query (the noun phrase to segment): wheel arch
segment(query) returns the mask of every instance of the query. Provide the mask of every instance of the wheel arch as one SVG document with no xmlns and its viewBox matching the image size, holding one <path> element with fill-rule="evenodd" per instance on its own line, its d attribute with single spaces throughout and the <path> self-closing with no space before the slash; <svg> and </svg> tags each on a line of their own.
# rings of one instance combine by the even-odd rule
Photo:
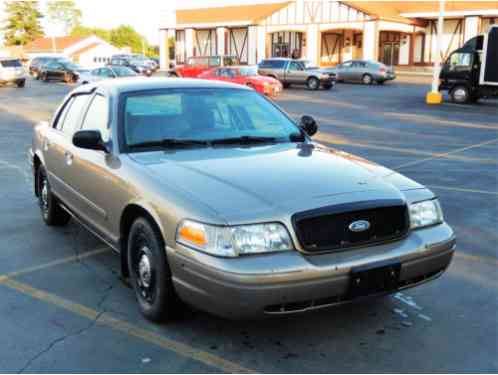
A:
<svg viewBox="0 0 498 375">
<path fill-rule="evenodd" d="M 129 275 L 127 255 L 127 244 L 129 231 L 133 223 L 137 218 L 142 217 L 146 218 L 162 237 L 164 244 L 166 243 L 164 231 L 159 216 L 153 208 L 143 203 L 134 202 L 127 205 L 123 211 L 121 216 L 119 228 L 120 234 L 120 241 L 119 241 L 121 265 L 121 270 L 123 277 L 128 277 Z"/>
<path fill-rule="evenodd" d="M 39 195 L 39 188 L 37 178 L 38 170 L 41 165 L 44 165 L 43 159 L 39 153 L 35 153 L 33 157 L 33 176 L 34 192 L 36 197 L 40 196 Z"/>
</svg>

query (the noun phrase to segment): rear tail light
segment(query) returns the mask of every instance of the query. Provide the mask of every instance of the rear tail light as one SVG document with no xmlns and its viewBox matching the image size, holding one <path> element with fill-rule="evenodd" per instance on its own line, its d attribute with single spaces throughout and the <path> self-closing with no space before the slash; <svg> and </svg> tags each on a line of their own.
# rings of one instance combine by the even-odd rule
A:
<svg viewBox="0 0 498 375">
<path fill-rule="evenodd" d="M 386 73 L 386 69 L 382 67 L 381 69 L 380 67 L 380 71 L 379 69 L 380 73 Z"/>
</svg>

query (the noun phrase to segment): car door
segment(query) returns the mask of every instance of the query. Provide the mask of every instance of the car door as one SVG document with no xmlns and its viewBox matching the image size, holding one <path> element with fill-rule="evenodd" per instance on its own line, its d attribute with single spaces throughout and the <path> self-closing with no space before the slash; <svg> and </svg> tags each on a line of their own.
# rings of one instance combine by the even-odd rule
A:
<svg viewBox="0 0 498 375">
<path fill-rule="evenodd" d="M 346 81 L 348 81 L 352 79 L 352 61 L 347 61 L 339 65 L 338 70 L 338 75 L 339 75 L 338 79 Z"/>
<path fill-rule="evenodd" d="M 361 81 L 362 78 L 365 73 L 365 64 L 364 64 L 360 61 L 353 61 L 351 67 L 350 72 L 350 77 L 349 79 L 356 82 Z"/>
<path fill-rule="evenodd" d="M 111 223 L 119 219 L 113 217 L 113 212 L 119 211 L 115 193 L 121 188 L 125 190 L 126 184 L 117 182 L 118 178 L 114 172 L 120 165 L 119 160 L 113 154 L 100 151 L 77 148 L 74 158 L 73 167 L 71 171 L 71 177 L 77 184 L 81 197 L 78 208 L 82 218 L 108 240 L 114 241 Z M 107 96 L 102 92 L 98 92 L 93 96 L 82 121 L 81 130 L 96 130 L 100 131 L 103 141 L 108 144 L 111 140 L 111 133 L 109 125 L 110 113 L 110 102 Z"/>
<path fill-rule="evenodd" d="M 59 80 L 64 80 L 64 77 L 67 70 L 65 66 L 63 64 L 59 63 L 55 63 L 54 69 L 52 72 L 52 79 Z"/>
<path fill-rule="evenodd" d="M 70 97 L 64 104 L 53 123 L 51 129 L 47 132 L 47 136 L 43 143 L 43 152 L 50 185 L 52 190 L 56 196 L 60 198 L 63 203 L 76 212 L 79 200 L 78 193 L 78 188 L 72 178 L 71 170 L 73 166 L 74 155 L 76 148 L 72 143 L 72 136 L 80 124 L 82 113 L 88 102 L 89 95 L 85 94 L 78 94 Z"/>
<path fill-rule="evenodd" d="M 307 75 L 305 67 L 301 62 L 295 61 L 290 61 L 286 74 L 286 80 L 288 83 L 295 84 L 304 84 L 306 81 Z"/>
</svg>

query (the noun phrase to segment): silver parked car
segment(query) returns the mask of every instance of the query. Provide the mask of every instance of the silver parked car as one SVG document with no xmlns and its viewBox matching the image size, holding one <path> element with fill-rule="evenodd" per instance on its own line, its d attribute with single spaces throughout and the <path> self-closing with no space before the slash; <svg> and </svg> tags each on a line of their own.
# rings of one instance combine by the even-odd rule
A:
<svg viewBox="0 0 498 375">
<path fill-rule="evenodd" d="M 288 58 L 270 58 L 260 62 L 258 66 L 258 74 L 271 77 L 280 81 L 286 89 L 292 85 L 304 85 L 311 90 L 317 90 L 321 87 L 326 90 L 330 89 L 334 86 L 336 78 L 334 73 L 322 71 L 318 69 L 313 69 L 307 68 L 306 64 L 301 60 L 296 60 Z"/>
<path fill-rule="evenodd" d="M 390 80 L 394 80 L 396 77 L 393 67 L 389 67 L 380 62 L 363 60 L 350 60 L 338 65 L 333 68 L 323 68 L 322 71 L 336 74 L 336 78 L 338 82 L 343 82 L 347 81 L 354 82 L 360 82 L 364 84 L 369 85 L 375 82 L 382 84 Z"/>
<path fill-rule="evenodd" d="M 25 86 L 26 77 L 26 73 L 19 59 L 7 57 L 0 57 L 0 84 L 7 84 L 12 83 L 21 88 Z"/>
<path fill-rule="evenodd" d="M 130 277 L 141 310 L 148 319 L 158 321 L 174 317 L 183 301 L 200 309 L 228 318 L 246 318 L 292 313 L 327 307 L 365 297 L 382 295 L 418 285 L 440 276 L 450 264 L 455 246 L 454 233 L 445 221 L 437 197 L 425 187 L 395 172 L 363 159 L 313 142 L 310 137 L 317 132 L 317 125 L 311 116 L 303 116 L 298 125 L 271 101 L 246 86 L 206 80 L 142 78 L 130 80 L 109 80 L 81 86 L 67 96 L 51 121 L 35 127 L 30 159 L 33 167 L 34 188 L 45 224 L 65 225 L 72 216 L 120 253 L 123 274 Z"/>
<path fill-rule="evenodd" d="M 125 66 L 117 65 L 111 65 L 107 66 L 93 69 L 79 75 L 79 81 L 82 84 L 86 84 L 96 82 L 107 79 L 121 78 L 130 77 L 139 77 L 138 73 L 129 68 Z"/>
</svg>

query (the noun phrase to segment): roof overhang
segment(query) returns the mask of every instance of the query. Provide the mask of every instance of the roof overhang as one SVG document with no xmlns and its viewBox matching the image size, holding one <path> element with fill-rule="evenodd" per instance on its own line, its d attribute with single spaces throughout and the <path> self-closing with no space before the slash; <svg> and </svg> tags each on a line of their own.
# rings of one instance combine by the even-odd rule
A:
<svg viewBox="0 0 498 375">
<path fill-rule="evenodd" d="M 230 6 L 195 9 L 180 9 L 176 10 L 176 28 L 187 27 L 204 27 L 208 25 L 216 26 L 245 25 L 255 24 L 290 4 L 289 0 L 285 2 L 258 4 Z"/>
<path fill-rule="evenodd" d="M 498 8 L 496 9 L 484 9 L 476 11 L 471 10 L 463 11 L 449 11 L 445 12 L 445 17 L 448 18 L 453 18 L 451 17 L 457 18 L 474 16 L 489 17 L 498 17 Z M 434 19 L 438 18 L 440 12 L 422 12 L 418 13 L 401 13 L 401 16 L 408 18 L 415 18 Z"/>
<path fill-rule="evenodd" d="M 397 22 L 411 22 L 416 25 L 417 18 L 433 18 L 439 14 L 439 1 L 420 0 L 416 1 L 376 0 L 371 1 L 363 0 L 342 1 L 350 6 L 362 11 L 372 16 L 382 19 L 391 20 Z M 498 1 L 457 1 L 447 0 L 445 3 L 445 16 L 448 17 L 453 14 L 455 18 L 461 13 L 460 18 L 466 14 L 471 15 L 483 15 L 490 14 L 498 11 Z"/>
</svg>

